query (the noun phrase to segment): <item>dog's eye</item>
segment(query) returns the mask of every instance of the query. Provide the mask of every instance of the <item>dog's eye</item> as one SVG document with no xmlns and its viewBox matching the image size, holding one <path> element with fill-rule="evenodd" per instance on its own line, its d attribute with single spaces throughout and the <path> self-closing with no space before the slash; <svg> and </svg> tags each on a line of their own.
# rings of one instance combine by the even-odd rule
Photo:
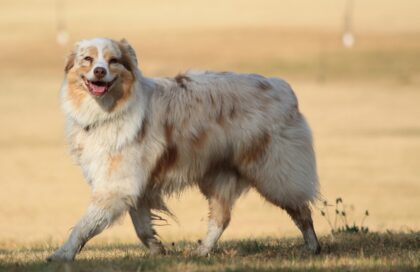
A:
<svg viewBox="0 0 420 272">
<path fill-rule="evenodd" d="M 118 59 L 116 58 L 112 58 L 109 60 L 109 64 L 113 64 L 118 63 Z"/>
<path fill-rule="evenodd" d="M 84 60 L 87 61 L 92 62 L 93 60 L 93 58 L 89 56 L 84 57 Z"/>
</svg>

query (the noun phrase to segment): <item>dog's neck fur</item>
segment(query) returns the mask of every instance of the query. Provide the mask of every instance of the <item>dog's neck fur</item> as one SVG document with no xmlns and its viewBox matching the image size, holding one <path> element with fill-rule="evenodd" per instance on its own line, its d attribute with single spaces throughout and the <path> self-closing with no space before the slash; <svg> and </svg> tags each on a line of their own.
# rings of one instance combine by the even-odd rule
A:
<svg viewBox="0 0 420 272">
<path fill-rule="evenodd" d="M 76 130 L 87 134 L 95 138 L 98 144 L 109 150 L 118 150 L 135 139 L 143 123 L 151 95 L 155 86 L 154 80 L 143 77 L 138 69 L 134 72 L 135 80 L 132 87 L 131 98 L 123 105 L 110 112 L 106 111 L 101 103 L 106 103 L 108 104 L 112 102 L 108 101 L 111 97 L 100 100 L 89 97 L 82 102 L 79 108 L 75 111 L 74 106 L 68 98 L 67 87 L 64 82 L 61 92 L 62 100 L 62 107 L 66 115 L 67 125 L 67 129 L 72 131 Z"/>
</svg>

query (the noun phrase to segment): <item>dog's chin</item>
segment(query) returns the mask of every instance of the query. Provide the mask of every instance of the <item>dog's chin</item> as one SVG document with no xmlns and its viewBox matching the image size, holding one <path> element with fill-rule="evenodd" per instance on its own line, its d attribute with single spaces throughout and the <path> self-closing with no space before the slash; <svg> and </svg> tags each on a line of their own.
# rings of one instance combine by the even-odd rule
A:
<svg viewBox="0 0 420 272">
<path fill-rule="evenodd" d="M 92 96 L 96 97 L 98 98 L 103 96 L 111 90 L 118 78 L 118 76 L 115 76 L 115 78 L 109 82 L 101 81 L 102 80 L 94 81 L 88 80 L 85 76 L 81 76 L 82 79 L 86 88 Z"/>
</svg>

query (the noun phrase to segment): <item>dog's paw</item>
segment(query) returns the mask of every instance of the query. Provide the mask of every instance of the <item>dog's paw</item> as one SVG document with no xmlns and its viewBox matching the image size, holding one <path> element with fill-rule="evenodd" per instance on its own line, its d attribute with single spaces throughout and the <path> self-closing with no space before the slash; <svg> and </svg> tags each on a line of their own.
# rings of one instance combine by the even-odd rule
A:
<svg viewBox="0 0 420 272">
<path fill-rule="evenodd" d="M 193 255 L 200 256 L 208 256 L 210 254 L 211 250 L 212 249 L 202 244 L 200 245 L 193 251 Z"/>
<path fill-rule="evenodd" d="M 75 256 L 75 254 L 71 252 L 66 250 L 62 247 L 57 250 L 51 255 L 48 257 L 46 259 L 47 262 L 60 262 L 73 261 Z"/>
<path fill-rule="evenodd" d="M 315 244 L 309 245 L 307 243 L 306 248 L 311 254 L 315 255 L 319 255 L 321 252 L 321 248 L 319 244 Z"/>
<path fill-rule="evenodd" d="M 151 256 L 155 256 L 164 255 L 166 254 L 166 251 L 164 247 L 161 243 L 157 244 L 153 244 L 149 246 L 149 252 Z"/>
</svg>

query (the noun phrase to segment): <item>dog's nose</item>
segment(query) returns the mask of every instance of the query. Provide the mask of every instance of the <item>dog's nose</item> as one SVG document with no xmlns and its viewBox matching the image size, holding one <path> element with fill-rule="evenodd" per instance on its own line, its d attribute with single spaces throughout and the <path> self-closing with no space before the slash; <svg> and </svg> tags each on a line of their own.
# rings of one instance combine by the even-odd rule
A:
<svg viewBox="0 0 420 272">
<path fill-rule="evenodd" d="M 94 70 L 94 74 L 97 79 L 101 79 L 105 77 L 107 72 L 106 72 L 105 68 L 101 67 L 96 67 Z"/>
</svg>

